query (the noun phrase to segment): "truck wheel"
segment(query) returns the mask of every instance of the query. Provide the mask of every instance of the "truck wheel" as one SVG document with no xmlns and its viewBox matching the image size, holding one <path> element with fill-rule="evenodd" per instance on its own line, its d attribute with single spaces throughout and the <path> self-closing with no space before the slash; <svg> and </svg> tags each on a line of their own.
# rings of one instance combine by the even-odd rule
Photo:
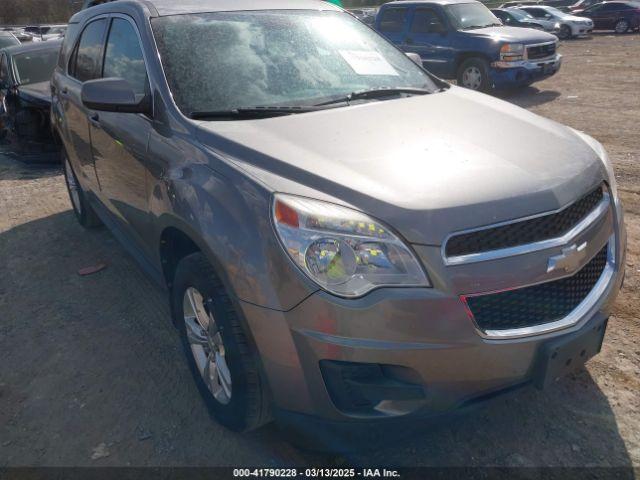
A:
<svg viewBox="0 0 640 480">
<path fill-rule="evenodd" d="M 210 412 L 218 422 L 235 431 L 248 431 L 259 427 L 270 419 L 267 391 L 259 372 L 257 356 L 248 341 L 232 301 L 211 265 L 202 253 L 193 253 L 179 262 L 171 291 L 171 300 L 174 322 L 178 326 L 189 366 L 198 388 Z"/>
<path fill-rule="evenodd" d="M 615 25 L 614 30 L 616 34 L 622 34 L 627 32 L 629 28 L 629 22 L 625 19 L 621 19 L 617 21 Z"/>
<path fill-rule="evenodd" d="M 569 39 L 572 37 L 572 33 L 571 28 L 567 25 L 562 25 L 560 28 L 558 35 L 559 38 L 565 40 L 565 39 Z"/>
<path fill-rule="evenodd" d="M 459 85 L 472 90 L 481 91 L 486 91 L 490 89 L 488 74 L 488 65 L 485 60 L 478 58 L 469 58 L 462 63 L 458 70 L 457 81 Z"/>
<path fill-rule="evenodd" d="M 78 221 L 83 227 L 88 229 L 97 227 L 103 224 L 93 209 L 79 183 L 64 149 L 62 149 L 61 156 L 64 171 L 65 181 L 73 209 Z"/>
</svg>

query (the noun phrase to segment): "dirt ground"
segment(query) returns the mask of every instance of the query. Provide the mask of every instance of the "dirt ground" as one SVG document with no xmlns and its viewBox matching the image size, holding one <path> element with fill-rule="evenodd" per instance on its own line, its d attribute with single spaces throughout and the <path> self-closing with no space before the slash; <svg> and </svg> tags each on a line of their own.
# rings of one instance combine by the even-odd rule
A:
<svg viewBox="0 0 640 480">
<path fill-rule="evenodd" d="M 380 451 L 338 456 L 305 453 L 291 446 L 274 425 L 243 435 L 228 432 L 210 419 L 187 369 L 176 333 L 171 325 L 165 294 L 150 282 L 107 230 L 83 231 L 72 214 L 60 169 L 33 169 L 0 154 L 0 466 L 230 466 L 339 465 L 372 466 L 640 466 L 640 108 L 640 34 L 596 36 L 562 43 L 560 51 L 565 55 L 561 73 L 524 91 L 499 96 L 533 111 L 586 132 L 604 143 L 615 165 L 621 193 L 626 208 L 629 243 L 626 284 L 611 319 L 602 354 L 591 360 L 585 369 L 545 393 L 529 388 L 495 399 L 473 413 L 438 426 L 426 427 L 423 434 Z M 108 269 L 92 276 L 80 277 L 77 270 L 104 262 Z"/>
</svg>

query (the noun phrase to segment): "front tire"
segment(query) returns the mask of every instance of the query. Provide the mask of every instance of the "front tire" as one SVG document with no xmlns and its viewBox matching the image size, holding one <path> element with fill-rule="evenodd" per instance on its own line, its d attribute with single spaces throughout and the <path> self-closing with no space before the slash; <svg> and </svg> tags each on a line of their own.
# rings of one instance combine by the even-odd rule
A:
<svg viewBox="0 0 640 480">
<path fill-rule="evenodd" d="M 469 58 L 461 64 L 458 70 L 457 79 L 458 85 L 472 90 L 484 92 L 488 91 L 490 88 L 490 84 L 488 72 L 488 64 L 484 59 L 478 58 Z"/>
<path fill-rule="evenodd" d="M 622 34 L 626 33 L 629 29 L 630 25 L 628 21 L 625 19 L 619 19 L 616 23 L 614 27 L 614 30 L 616 34 Z"/>
<path fill-rule="evenodd" d="M 249 342 L 232 301 L 211 265 L 202 253 L 194 253 L 181 260 L 178 264 L 171 292 L 172 315 L 180 333 L 187 361 L 197 386 L 210 412 L 219 423 L 234 431 L 247 431 L 255 429 L 269 421 L 270 413 L 267 391 L 259 371 L 257 355 Z"/>
<path fill-rule="evenodd" d="M 85 193 L 81 187 L 76 175 L 66 154 L 63 147 L 61 154 L 61 158 L 63 166 L 65 181 L 74 213 L 80 225 L 87 229 L 96 228 L 103 224 L 93 209 Z"/>
<path fill-rule="evenodd" d="M 569 39 L 573 37 L 571 29 L 568 25 L 562 25 L 559 32 L 558 37 L 563 40 Z"/>
</svg>

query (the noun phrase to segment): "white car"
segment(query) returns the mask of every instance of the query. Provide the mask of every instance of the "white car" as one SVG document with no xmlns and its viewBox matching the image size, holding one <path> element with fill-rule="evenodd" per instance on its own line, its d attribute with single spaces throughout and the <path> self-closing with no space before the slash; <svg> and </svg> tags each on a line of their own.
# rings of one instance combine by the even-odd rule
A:
<svg viewBox="0 0 640 480">
<path fill-rule="evenodd" d="M 537 22 L 543 24 L 545 29 L 549 26 L 557 29 L 559 39 L 566 39 L 591 33 L 593 29 L 594 25 L 592 20 L 588 18 L 575 16 L 561 11 L 553 7 L 541 5 L 523 6 L 518 8 L 525 11 L 534 17 Z"/>
</svg>

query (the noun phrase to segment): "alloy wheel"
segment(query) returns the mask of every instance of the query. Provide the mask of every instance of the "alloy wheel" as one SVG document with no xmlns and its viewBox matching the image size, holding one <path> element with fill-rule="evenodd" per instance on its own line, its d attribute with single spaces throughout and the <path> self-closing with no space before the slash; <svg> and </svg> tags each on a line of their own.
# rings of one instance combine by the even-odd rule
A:
<svg viewBox="0 0 640 480">
<path fill-rule="evenodd" d="M 183 300 L 183 313 L 187 337 L 193 357 L 202 378 L 214 398 L 220 403 L 226 405 L 231 401 L 232 387 L 231 374 L 229 369 L 224 345 L 220 331 L 212 313 L 208 305 L 211 301 L 206 301 L 200 292 L 195 287 L 190 287 L 185 292 Z"/>
<path fill-rule="evenodd" d="M 625 20 L 624 19 L 618 21 L 615 26 L 615 32 L 619 34 L 626 33 L 629 27 L 629 23 Z"/>
</svg>

